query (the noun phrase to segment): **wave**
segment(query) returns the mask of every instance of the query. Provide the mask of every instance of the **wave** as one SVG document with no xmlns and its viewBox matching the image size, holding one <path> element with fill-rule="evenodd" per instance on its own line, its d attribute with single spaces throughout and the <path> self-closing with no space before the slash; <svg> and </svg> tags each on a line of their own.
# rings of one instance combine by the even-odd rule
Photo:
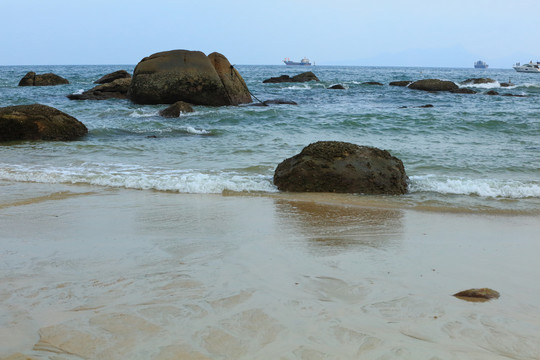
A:
<svg viewBox="0 0 540 360">
<path fill-rule="evenodd" d="M 129 116 L 132 117 L 138 118 L 143 117 L 148 117 L 159 116 L 159 110 L 155 109 L 154 109 L 139 108 L 132 112 L 131 112 Z"/>
<path fill-rule="evenodd" d="M 534 198 L 540 198 L 540 182 L 524 182 L 512 180 L 476 179 L 470 179 L 458 177 L 441 177 L 433 175 L 426 175 L 422 176 L 410 176 L 410 189 L 411 193 L 420 192 L 433 192 L 442 194 L 463 195 L 473 195 L 491 198 L 507 198 L 511 199 Z"/>
<path fill-rule="evenodd" d="M 196 170 L 170 170 L 157 168 L 146 168 L 136 165 L 116 164 L 112 165 L 92 164 L 83 164 L 79 166 L 64 168 L 45 168 L 37 167 L 27 168 L 10 164 L 10 168 L 0 167 L 0 180 L 45 183 L 80 184 L 86 184 L 111 187 L 146 190 L 173 191 L 183 193 L 194 193 L 217 194 L 225 191 L 244 192 L 277 192 L 270 176 L 236 171 L 223 171 L 207 172 Z"/>
</svg>

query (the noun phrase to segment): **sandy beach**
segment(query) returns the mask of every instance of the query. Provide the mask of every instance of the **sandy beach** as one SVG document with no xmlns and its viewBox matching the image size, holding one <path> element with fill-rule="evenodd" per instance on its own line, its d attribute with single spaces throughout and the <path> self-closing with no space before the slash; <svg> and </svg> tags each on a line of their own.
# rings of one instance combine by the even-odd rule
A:
<svg viewBox="0 0 540 360">
<path fill-rule="evenodd" d="M 540 268 L 538 264 L 540 219 L 535 215 L 521 215 L 419 210 L 368 197 L 309 195 L 280 194 L 260 195 L 225 194 L 217 195 L 187 194 L 68 185 L 4 182 L 0 184 L 0 359 L 11 359 L 446 359 L 540 359 Z M 485 286 L 500 291 L 501 298 L 483 303 L 470 303 L 451 296 L 457 291 Z"/>
</svg>

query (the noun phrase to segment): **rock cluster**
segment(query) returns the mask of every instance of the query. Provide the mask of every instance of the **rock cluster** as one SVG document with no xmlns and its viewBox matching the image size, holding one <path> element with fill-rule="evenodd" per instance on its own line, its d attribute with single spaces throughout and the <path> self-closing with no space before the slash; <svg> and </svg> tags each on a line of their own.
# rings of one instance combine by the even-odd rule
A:
<svg viewBox="0 0 540 360">
<path fill-rule="evenodd" d="M 51 73 L 47 73 L 38 75 L 34 72 L 28 72 L 19 82 L 18 86 L 52 86 L 65 84 L 69 84 L 68 80 L 55 74 Z"/>
<path fill-rule="evenodd" d="M 237 105 L 251 102 L 251 95 L 242 77 L 223 55 L 214 52 L 208 56 L 199 51 L 179 50 L 173 50 L 154 54 L 141 60 L 136 66 L 128 93 L 128 97 L 137 104 L 170 104 L 181 101 L 196 105 L 220 106 L 227 105 Z"/>
</svg>

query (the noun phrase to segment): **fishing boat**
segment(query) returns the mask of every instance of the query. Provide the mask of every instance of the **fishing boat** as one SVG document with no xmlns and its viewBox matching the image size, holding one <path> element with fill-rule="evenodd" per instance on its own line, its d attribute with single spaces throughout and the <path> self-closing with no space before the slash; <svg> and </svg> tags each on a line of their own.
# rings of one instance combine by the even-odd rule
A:
<svg viewBox="0 0 540 360">
<path fill-rule="evenodd" d="M 487 69 L 489 66 L 486 62 L 479 60 L 474 63 L 474 68 Z"/>
<path fill-rule="evenodd" d="M 513 68 L 518 72 L 525 72 L 540 73 L 540 62 L 533 63 L 531 60 L 529 63 L 521 65 L 520 64 L 519 62 L 514 65 Z"/>
<path fill-rule="evenodd" d="M 304 57 L 300 62 L 295 62 L 290 60 L 290 58 L 286 58 L 282 61 L 287 65 L 296 65 L 309 66 L 311 65 L 310 60 Z"/>
</svg>

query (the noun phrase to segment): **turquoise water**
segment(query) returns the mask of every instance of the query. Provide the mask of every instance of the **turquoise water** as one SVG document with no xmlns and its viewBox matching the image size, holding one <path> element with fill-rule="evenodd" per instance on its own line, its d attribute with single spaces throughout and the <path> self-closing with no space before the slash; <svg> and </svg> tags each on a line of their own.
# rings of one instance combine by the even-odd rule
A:
<svg viewBox="0 0 540 360">
<path fill-rule="evenodd" d="M 135 65 L 111 66 L 0 66 L 0 106 L 39 103 L 57 108 L 77 118 L 89 128 L 86 138 L 72 142 L 17 142 L 0 145 L 0 181 L 81 184 L 190 193 L 219 193 L 223 192 L 276 193 L 272 178 L 275 167 L 283 160 L 296 154 L 313 141 L 339 140 L 386 149 L 402 160 L 410 180 L 410 193 L 404 196 L 385 198 L 402 204 L 474 210 L 539 213 L 540 207 L 540 75 L 518 73 L 510 69 L 475 69 L 312 66 L 308 68 L 277 66 L 236 66 L 252 93 L 260 100 L 283 99 L 296 101 L 299 105 L 245 106 L 216 108 L 197 106 L 195 112 L 175 119 L 161 118 L 157 112 L 167 105 L 150 106 L 133 104 L 127 100 L 87 101 L 70 101 L 65 95 L 84 91 L 94 86 L 93 82 L 104 74 L 121 69 L 132 72 Z M 458 82 L 475 77 L 489 77 L 499 82 L 493 84 L 473 86 L 478 94 L 431 93 L 387 85 L 390 81 L 435 78 Z M 29 70 L 39 73 L 53 72 L 70 80 L 70 84 L 51 87 L 17 87 L 18 82 Z M 262 84 L 263 79 L 284 74 L 294 75 L 307 70 L 313 71 L 321 81 L 304 83 Z M 489 96 L 484 93 L 489 90 L 527 96 L 523 97 Z M 343 84 L 347 90 L 328 90 L 332 84 Z M 503 89 L 499 83 L 510 81 L 516 85 Z M 368 81 L 379 81 L 383 86 L 361 84 Z M 417 108 L 430 103 L 432 108 Z"/>
</svg>

